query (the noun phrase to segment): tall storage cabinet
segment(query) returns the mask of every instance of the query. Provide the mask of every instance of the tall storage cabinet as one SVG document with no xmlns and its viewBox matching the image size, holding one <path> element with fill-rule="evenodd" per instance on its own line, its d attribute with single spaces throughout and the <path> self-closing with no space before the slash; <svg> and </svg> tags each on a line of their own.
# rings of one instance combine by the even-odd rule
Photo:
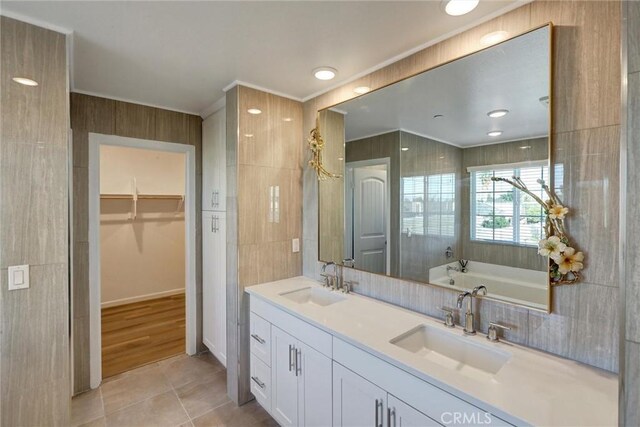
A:
<svg viewBox="0 0 640 427">
<path fill-rule="evenodd" d="M 203 308 L 203 341 L 212 354 L 226 367 L 226 209 L 226 114 L 224 107 L 207 118 L 203 123 L 202 161 L 203 165 L 202 202 L 203 288 L 202 292 Z"/>
</svg>

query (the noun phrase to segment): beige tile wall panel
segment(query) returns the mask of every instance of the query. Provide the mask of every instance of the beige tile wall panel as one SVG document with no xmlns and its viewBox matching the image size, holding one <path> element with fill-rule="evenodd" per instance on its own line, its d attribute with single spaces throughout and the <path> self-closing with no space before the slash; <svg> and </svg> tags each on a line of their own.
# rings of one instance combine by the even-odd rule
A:
<svg viewBox="0 0 640 427">
<path fill-rule="evenodd" d="M 554 133 L 611 125 L 620 123 L 620 8 L 620 1 L 546 1 L 531 3 L 531 26 L 538 26 L 550 21 L 554 22 L 554 67 L 555 83 Z"/>
<path fill-rule="evenodd" d="M 154 140 L 156 139 L 156 108 L 120 101 L 116 101 L 115 128 L 115 134 L 120 136 Z"/>
<path fill-rule="evenodd" d="M 301 254 L 291 252 L 291 238 L 302 238 L 302 191 L 301 166 L 302 104 L 285 98 L 244 87 L 238 86 L 227 93 L 227 254 L 228 274 L 227 278 L 228 332 L 228 381 L 227 390 L 231 399 L 241 404 L 251 399 L 249 383 L 248 314 L 248 299 L 244 294 L 244 287 L 255 284 L 295 276 L 301 274 Z M 269 222 L 269 186 L 280 186 L 280 222 Z M 254 116 L 246 111 L 250 108 L 259 108 L 263 113 Z"/>
<path fill-rule="evenodd" d="M 343 250 L 344 246 L 344 217 L 345 153 L 345 129 L 344 124 L 345 118 L 343 114 L 329 110 L 320 112 L 318 117 L 321 134 L 326 144 L 322 154 L 323 165 L 329 172 L 341 175 L 341 177 L 319 181 L 319 201 L 321 209 L 326 214 L 321 217 L 319 232 L 323 246 L 320 250 L 320 259 L 337 262 L 342 261 L 345 257 Z"/>
<path fill-rule="evenodd" d="M 626 276 L 624 310 L 625 308 L 625 340 L 623 344 L 625 349 L 624 360 L 621 370 L 624 374 L 622 407 L 624 411 L 624 425 L 640 425 L 640 260 L 640 246 L 636 237 L 640 232 L 640 221 L 637 207 L 639 203 L 640 180 L 638 164 L 640 164 L 640 2 L 630 1 L 625 2 L 627 23 L 626 34 L 628 63 L 627 70 L 622 71 L 627 74 L 628 83 L 627 92 L 627 157 L 626 198 L 627 208 L 626 217 L 627 237 L 626 242 L 627 250 L 625 263 Z"/>
<path fill-rule="evenodd" d="M 69 108 L 67 86 L 66 43 L 64 35 L 2 16 L 0 26 L 1 79 L 0 101 L 2 112 L 0 130 L 0 325 L 0 424 L 9 426 L 68 425 L 70 419 L 69 353 L 68 177 L 68 142 Z M 31 287 L 27 290 L 7 291 L 7 265 L 30 264 Z M 17 76 L 29 77 L 39 82 L 39 87 L 27 87 L 13 82 L 11 78 Z"/>
<path fill-rule="evenodd" d="M 114 134 L 120 136 L 163 141 L 193 145 L 196 149 L 196 208 L 198 212 L 201 208 L 201 125 L 202 119 L 197 116 L 151 107 L 87 95 L 71 93 L 71 125 L 73 133 L 73 198 L 74 280 L 72 293 L 74 300 L 74 393 L 76 394 L 89 389 L 89 368 L 87 352 L 89 336 L 88 318 L 89 304 L 88 296 L 89 282 L 87 270 L 88 266 L 83 267 L 82 263 L 88 263 L 88 133 Z M 202 318 L 201 296 L 202 285 L 201 236 L 201 216 L 196 214 L 196 319 Z M 201 340 L 201 329 L 198 325 L 196 332 L 196 340 L 199 350 L 204 349 Z"/>
<path fill-rule="evenodd" d="M 157 109 L 155 112 L 155 139 L 159 141 L 164 141 L 183 144 L 189 144 L 190 140 L 190 133 L 188 115 L 183 113 L 172 111 Z"/>
<path fill-rule="evenodd" d="M 562 287 L 554 290 L 554 313 L 550 315 L 497 303 L 502 308 L 493 319 L 480 316 L 483 331 L 487 320 L 517 319 L 509 338 L 550 352 L 614 371 L 618 369 L 617 325 L 618 311 L 615 267 L 617 258 L 618 231 L 610 228 L 605 220 L 608 210 L 595 202 L 597 193 L 601 194 L 606 181 L 610 188 L 611 211 L 617 209 L 617 185 L 618 179 L 617 157 L 601 146 L 608 144 L 615 153 L 620 145 L 616 138 L 620 117 L 620 2 L 536 1 L 519 8 L 371 74 L 306 102 L 304 106 L 304 132 L 314 127 L 317 110 L 354 97 L 353 88 L 364 83 L 375 89 L 444 61 L 472 52 L 477 48 L 479 36 L 502 28 L 514 33 L 525 31 L 549 22 L 555 23 L 554 81 L 555 155 L 565 149 L 571 152 L 567 161 L 569 168 L 566 176 L 579 178 L 570 187 L 563 201 L 577 213 L 567 224 L 576 243 L 586 254 L 585 282 L 576 286 Z M 441 289 L 354 271 L 360 276 L 366 294 L 429 314 L 438 315 L 436 308 L 442 304 Z M 318 197 L 317 185 L 305 168 L 304 175 L 304 250 L 304 274 L 316 278 L 318 269 L 317 236 L 317 204 L 312 200 Z M 403 297 L 407 291 L 414 293 L 409 301 Z M 607 220 L 617 218 L 615 211 Z M 588 211 L 595 206 L 595 212 Z"/>
</svg>

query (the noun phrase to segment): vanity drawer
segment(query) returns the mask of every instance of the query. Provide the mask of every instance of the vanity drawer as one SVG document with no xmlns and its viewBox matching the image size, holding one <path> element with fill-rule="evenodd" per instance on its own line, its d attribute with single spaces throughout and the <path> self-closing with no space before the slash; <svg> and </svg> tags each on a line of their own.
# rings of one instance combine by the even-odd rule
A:
<svg viewBox="0 0 640 427">
<path fill-rule="evenodd" d="M 254 354 L 251 354 L 250 363 L 250 373 L 251 391 L 260 405 L 269 412 L 271 411 L 271 369 L 261 360 Z"/>
<path fill-rule="evenodd" d="M 268 303 L 259 298 L 251 296 L 250 303 L 251 316 L 257 316 L 262 319 L 266 319 L 269 323 L 308 345 L 328 357 L 332 358 L 332 335 L 311 324 Z"/>
<path fill-rule="evenodd" d="M 261 317 L 252 312 L 250 313 L 250 348 L 251 354 L 262 360 L 267 366 L 271 366 L 271 324 Z"/>
</svg>

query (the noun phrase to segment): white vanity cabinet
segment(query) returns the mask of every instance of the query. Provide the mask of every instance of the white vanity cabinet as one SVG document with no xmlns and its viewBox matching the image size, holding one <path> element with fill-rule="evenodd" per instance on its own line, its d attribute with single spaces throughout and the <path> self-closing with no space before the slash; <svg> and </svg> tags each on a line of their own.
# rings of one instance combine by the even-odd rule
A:
<svg viewBox="0 0 640 427">
<path fill-rule="evenodd" d="M 333 371 L 333 395 L 334 402 L 333 427 L 369 426 L 404 427 L 429 427 L 442 425 L 435 421 L 379 387 L 339 364 L 334 362 Z"/>
<path fill-rule="evenodd" d="M 252 299 L 250 319 L 251 379 L 251 389 L 258 402 L 266 409 L 281 426 L 327 427 L 331 425 L 332 409 L 332 379 L 331 336 L 320 330 L 292 316 Z M 269 375 L 259 372 L 265 366 L 269 366 Z"/>
</svg>

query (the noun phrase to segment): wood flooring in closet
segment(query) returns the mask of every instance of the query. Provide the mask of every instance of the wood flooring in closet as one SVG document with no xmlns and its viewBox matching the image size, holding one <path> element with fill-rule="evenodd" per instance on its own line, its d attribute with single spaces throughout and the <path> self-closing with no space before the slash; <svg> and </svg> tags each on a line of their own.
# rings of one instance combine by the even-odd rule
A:
<svg viewBox="0 0 640 427">
<path fill-rule="evenodd" d="M 135 368 L 185 352 L 185 294 L 181 294 L 106 308 L 102 309 L 102 377 L 106 378 Z"/>
</svg>

